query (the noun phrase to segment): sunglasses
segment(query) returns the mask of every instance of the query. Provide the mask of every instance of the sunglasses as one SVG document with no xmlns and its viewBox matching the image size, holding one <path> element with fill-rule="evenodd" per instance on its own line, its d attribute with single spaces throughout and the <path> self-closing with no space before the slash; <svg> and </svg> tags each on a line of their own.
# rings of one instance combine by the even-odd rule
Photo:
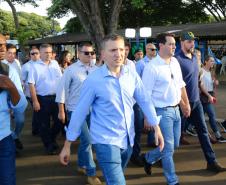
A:
<svg viewBox="0 0 226 185">
<path fill-rule="evenodd" d="M 88 55 L 86 56 L 91 55 L 93 55 L 91 56 L 95 55 L 95 52 L 93 51 L 89 52 L 87 51 L 79 51 L 81 52 L 85 55 Z"/>
<path fill-rule="evenodd" d="M 156 51 L 157 49 L 150 48 L 151 51 Z"/>
<path fill-rule="evenodd" d="M 30 53 L 30 55 L 38 55 L 40 53 L 35 52 L 34 53 Z"/>
</svg>

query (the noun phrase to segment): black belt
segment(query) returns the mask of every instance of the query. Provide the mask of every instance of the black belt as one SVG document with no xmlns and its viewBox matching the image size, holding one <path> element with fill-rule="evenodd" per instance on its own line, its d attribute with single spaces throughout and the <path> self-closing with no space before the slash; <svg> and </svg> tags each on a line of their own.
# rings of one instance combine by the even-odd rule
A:
<svg viewBox="0 0 226 185">
<path fill-rule="evenodd" d="M 179 106 L 179 104 L 172 106 L 167 106 L 162 108 L 175 108 Z"/>
<path fill-rule="evenodd" d="M 36 96 L 41 97 L 52 98 L 57 96 L 54 94 L 52 95 L 46 95 L 44 96 L 38 95 Z"/>
</svg>

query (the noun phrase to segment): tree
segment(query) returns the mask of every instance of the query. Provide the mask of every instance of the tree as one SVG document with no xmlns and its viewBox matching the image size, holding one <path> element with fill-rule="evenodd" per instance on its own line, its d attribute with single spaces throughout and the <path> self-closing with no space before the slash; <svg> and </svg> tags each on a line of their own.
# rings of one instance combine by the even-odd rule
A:
<svg viewBox="0 0 226 185">
<path fill-rule="evenodd" d="M 224 0 L 213 0 L 215 1 L 211 0 L 189 0 L 191 4 L 196 3 L 194 4 L 198 4 L 204 8 L 206 8 L 209 13 L 213 16 L 215 20 L 219 22 L 220 21 L 226 20 L 226 1 Z"/>
<path fill-rule="evenodd" d="M 62 17 L 70 11 L 77 15 L 77 19 L 75 18 L 71 21 L 75 21 L 76 29 L 71 29 L 73 24 L 70 22 L 70 24 L 66 25 L 66 30 L 73 31 L 80 31 L 78 21 L 79 20 L 84 29 L 86 33 L 90 36 L 91 40 L 99 46 L 100 41 L 105 34 L 113 33 L 119 28 L 133 27 L 137 27 L 155 25 L 159 25 L 182 24 L 190 22 L 196 23 L 205 22 L 209 22 L 209 16 L 205 12 L 202 5 L 195 3 L 187 3 L 187 1 L 179 0 L 111 0 L 80 0 L 82 1 L 74 0 L 52 0 L 52 6 L 48 10 L 49 15 L 55 17 Z"/>
<path fill-rule="evenodd" d="M 54 9 L 55 9 L 60 6 L 61 7 L 65 7 L 59 12 L 64 12 L 68 10 L 69 9 L 78 17 L 84 29 L 93 42 L 97 45 L 97 48 L 100 48 L 100 43 L 104 35 L 114 33 L 117 29 L 119 13 L 120 13 L 120 8 L 122 4 L 122 0 L 63 0 L 52 0 L 53 7 L 49 9 L 49 11 L 50 15 L 54 15 Z"/>
<path fill-rule="evenodd" d="M 15 29 L 13 17 L 11 12 L 0 10 L 0 32 L 6 34 L 14 33 L 13 34 L 15 39 L 16 37 L 20 42 L 20 44 L 24 44 L 29 39 L 31 39 L 43 37 L 52 34 L 53 30 L 53 21 L 54 21 L 54 27 L 55 31 L 59 32 L 61 29 L 59 23 L 55 21 L 48 18 L 44 16 L 40 16 L 33 13 L 19 12 L 18 11 L 19 29 L 17 30 Z"/>
<path fill-rule="evenodd" d="M 19 29 L 19 22 L 15 6 L 15 4 L 23 4 L 28 3 L 32 4 L 32 5 L 37 7 L 38 6 L 35 0 L 3 0 L 7 2 L 10 7 L 12 11 L 13 16 L 16 30 Z"/>
</svg>

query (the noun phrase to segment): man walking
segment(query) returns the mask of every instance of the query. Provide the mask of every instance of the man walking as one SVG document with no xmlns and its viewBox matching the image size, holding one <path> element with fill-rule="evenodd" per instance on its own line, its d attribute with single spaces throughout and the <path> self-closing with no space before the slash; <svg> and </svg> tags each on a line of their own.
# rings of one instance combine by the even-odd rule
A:
<svg viewBox="0 0 226 185">
<path fill-rule="evenodd" d="M 162 152 L 157 148 L 143 155 L 144 167 L 146 173 L 151 174 L 150 168 L 152 164 L 161 159 L 164 175 L 166 179 L 168 185 L 178 185 L 179 180 L 175 172 L 173 157 L 174 150 L 179 146 L 180 133 L 180 126 L 181 122 L 179 108 L 179 104 L 181 101 L 181 97 L 183 97 L 184 102 L 180 104 L 184 113 L 186 117 L 189 116 L 189 112 L 190 108 L 187 96 L 184 82 L 182 76 L 179 64 L 176 58 L 173 57 L 175 51 L 176 45 L 174 35 L 169 33 L 162 33 L 157 36 L 157 41 L 159 48 L 159 52 L 157 56 L 146 66 L 143 73 L 142 80 L 148 92 L 148 96 L 150 96 L 153 102 L 158 116 L 161 116 L 160 124 L 159 125 L 161 129 L 164 139 L 165 146 Z"/>
<path fill-rule="evenodd" d="M 101 45 L 101 55 L 105 63 L 104 65 L 89 75 L 83 84 L 81 91 L 80 97 L 71 118 L 68 129 L 65 143 L 60 155 L 60 160 L 62 164 L 67 165 L 70 157 L 70 146 L 72 141 L 76 140 L 80 134 L 82 125 L 91 106 L 91 118 L 90 133 L 93 146 L 96 152 L 97 159 L 103 173 L 107 185 L 125 185 L 126 183 L 123 171 L 125 168 L 131 155 L 134 137 L 133 110 L 133 98 L 135 99 L 142 109 L 147 118 L 149 124 L 153 125 L 156 133 L 156 140 L 159 141 L 160 150 L 163 148 L 164 144 L 160 129 L 158 125 L 159 121 L 151 101 L 146 95 L 143 84 L 135 71 L 124 65 L 125 49 L 124 38 L 118 35 L 109 35 L 104 38 Z"/>
<path fill-rule="evenodd" d="M 34 112 L 36 110 L 39 121 L 40 127 L 40 135 L 45 148 L 47 154 L 50 155 L 56 154 L 58 147 L 56 142 L 56 138 L 62 127 L 62 125 L 58 117 L 58 106 L 55 101 L 57 84 L 60 79 L 62 75 L 60 68 L 56 60 L 51 60 L 52 54 L 52 46 L 48 44 L 44 44 L 40 46 L 40 54 L 41 60 L 36 62 L 32 66 L 30 73 L 29 71 L 28 82 L 30 87 L 30 91 L 32 99 Z M 49 124 L 52 116 L 53 121 L 53 125 Z"/>
<path fill-rule="evenodd" d="M 187 121 L 194 123 L 198 136 L 203 152 L 207 161 L 207 170 L 217 172 L 225 171 L 225 169 L 217 162 L 216 157 L 211 145 L 210 140 L 208 136 L 208 130 L 206 124 L 202 105 L 200 100 L 199 91 L 199 72 L 197 60 L 195 53 L 194 55 L 195 37 L 192 32 L 186 32 L 181 35 L 181 50 L 175 55 L 178 60 L 181 68 L 183 79 L 186 84 L 186 89 L 191 109 L 191 113 L 190 118 L 182 117 L 182 128 Z"/>
<path fill-rule="evenodd" d="M 79 58 L 77 62 L 71 65 L 65 70 L 63 75 L 58 86 L 56 96 L 56 102 L 58 102 L 59 110 L 58 118 L 60 119 L 62 123 L 65 123 L 66 116 L 69 122 L 70 121 L 72 113 L 77 104 L 80 95 L 80 91 L 84 80 L 87 78 L 88 74 L 94 71 L 97 67 L 92 62 L 92 58 L 95 53 L 92 44 L 87 42 L 83 42 L 79 44 L 78 58 Z M 78 167 L 79 167 L 78 171 L 84 171 L 88 177 L 88 183 L 92 185 L 97 185 L 101 183 L 98 177 L 96 177 L 96 166 L 93 159 L 92 150 L 89 131 L 88 126 L 89 128 L 89 116 L 87 116 L 86 120 L 82 127 L 80 137 L 80 144 L 78 150 Z M 65 114 L 65 108 L 67 112 Z"/>
</svg>

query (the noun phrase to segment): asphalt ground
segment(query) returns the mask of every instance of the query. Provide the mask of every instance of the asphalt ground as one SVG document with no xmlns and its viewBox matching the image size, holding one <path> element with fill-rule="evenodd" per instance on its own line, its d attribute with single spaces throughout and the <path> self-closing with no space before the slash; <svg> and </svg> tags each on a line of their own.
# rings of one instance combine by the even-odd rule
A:
<svg viewBox="0 0 226 185">
<path fill-rule="evenodd" d="M 70 164 L 66 167 L 61 165 L 59 162 L 58 155 L 49 156 L 45 154 L 40 138 L 31 135 L 31 109 L 30 106 L 26 112 L 26 120 L 25 127 L 22 134 L 21 139 L 24 145 L 24 150 L 19 153 L 16 160 L 17 176 L 17 185 L 82 185 L 87 184 L 86 177 L 77 173 L 76 168 L 77 155 L 76 153 L 79 141 L 75 142 L 72 146 L 72 155 Z M 216 174 L 205 170 L 206 166 L 206 162 L 198 141 L 197 137 L 187 136 L 188 139 L 192 144 L 187 146 L 182 146 L 176 151 L 174 156 L 176 171 L 182 185 L 226 185 L 226 172 Z M 137 167 L 130 163 L 129 163 L 125 173 L 127 185 L 165 185 L 166 182 L 162 172 L 162 168 L 158 166 L 153 166 L 153 173 L 150 177 L 146 175 L 142 167 Z M 226 118 L 226 85 L 222 85 L 217 92 L 217 97 L 216 110 L 218 119 L 222 120 L 222 119 Z M 216 152 L 217 160 L 226 167 L 226 143 L 218 143 L 213 145 L 214 151 Z M 146 137 L 145 133 L 142 137 L 142 151 L 145 152 L 152 149 L 146 146 Z M 97 164 L 97 174 L 103 182 L 104 180 L 101 172 Z M 59 136 L 58 141 L 61 147 L 63 146 L 64 136 Z M 226 137 L 226 133 L 222 133 L 224 137 Z"/>
</svg>

